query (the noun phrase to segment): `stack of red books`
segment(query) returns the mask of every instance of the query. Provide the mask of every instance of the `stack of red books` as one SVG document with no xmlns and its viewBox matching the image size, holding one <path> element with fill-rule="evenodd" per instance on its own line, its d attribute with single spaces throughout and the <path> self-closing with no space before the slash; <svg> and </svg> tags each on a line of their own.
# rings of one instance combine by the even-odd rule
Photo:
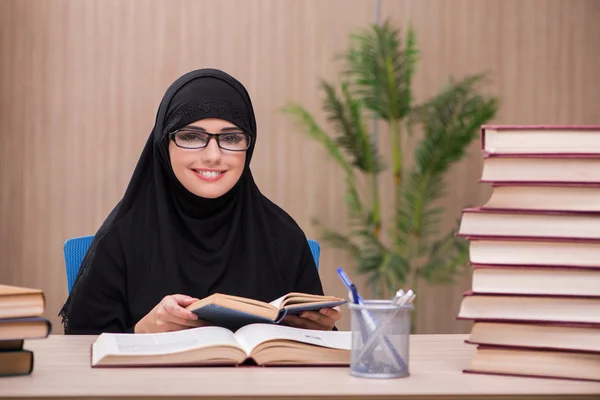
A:
<svg viewBox="0 0 600 400">
<path fill-rule="evenodd" d="M 484 159 L 481 182 L 492 183 L 492 193 L 487 203 L 481 207 L 464 210 L 458 234 L 469 239 L 470 262 L 473 268 L 471 289 L 463 297 L 457 318 L 475 321 L 468 342 L 477 346 L 475 354 L 465 372 L 591 380 L 600 380 L 600 126 L 511 126 L 485 125 L 481 130 Z"/>
</svg>

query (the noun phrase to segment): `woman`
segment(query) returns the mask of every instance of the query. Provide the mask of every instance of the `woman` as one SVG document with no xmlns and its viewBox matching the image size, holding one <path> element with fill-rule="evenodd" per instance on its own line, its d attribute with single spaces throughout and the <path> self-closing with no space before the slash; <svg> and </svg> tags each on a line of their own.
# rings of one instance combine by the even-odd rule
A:
<svg viewBox="0 0 600 400">
<path fill-rule="evenodd" d="M 178 330 L 206 324 L 185 308 L 194 301 L 217 292 L 252 298 L 268 302 L 292 291 L 323 294 L 321 283 L 304 233 L 289 215 L 261 194 L 255 183 L 249 166 L 257 139 L 257 131 L 253 107 L 246 89 L 234 78 L 219 70 L 203 69 L 185 74 L 169 87 L 159 107 L 154 127 L 148 139 L 123 198 L 112 211 L 97 233 L 85 257 L 71 293 L 61 311 L 66 334 L 97 334 L 103 332 L 125 332 L 146 333 Z M 285 324 L 312 329 L 332 329 L 341 314 L 336 308 L 286 317 Z"/>
</svg>

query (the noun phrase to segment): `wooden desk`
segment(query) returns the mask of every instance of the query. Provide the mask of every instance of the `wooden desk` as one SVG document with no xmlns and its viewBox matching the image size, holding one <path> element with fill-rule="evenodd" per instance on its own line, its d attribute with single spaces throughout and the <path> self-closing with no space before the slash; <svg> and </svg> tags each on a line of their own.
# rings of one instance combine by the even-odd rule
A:
<svg viewBox="0 0 600 400">
<path fill-rule="evenodd" d="M 350 377 L 348 368 L 265 368 L 255 367 L 233 368 L 138 368 L 90 369 L 90 346 L 95 337 L 51 335 L 48 339 L 27 341 L 25 347 L 34 351 L 35 364 L 32 376 L 0 378 L 0 397 L 29 398 L 62 398 L 71 397 L 100 399 L 115 398 L 269 398 L 300 398 L 343 399 L 353 398 L 446 399 L 486 398 L 501 399 L 509 398 L 522 399 L 579 398 L 600 399 L 600 383 L 465 374 L 461 372 L 468 362 L 475 348 L 462 342 L 467 335 L 415 335 L 411 338 L 410 361 L 411 376 L 406 378 L 381 380 Z"/>
</svg>

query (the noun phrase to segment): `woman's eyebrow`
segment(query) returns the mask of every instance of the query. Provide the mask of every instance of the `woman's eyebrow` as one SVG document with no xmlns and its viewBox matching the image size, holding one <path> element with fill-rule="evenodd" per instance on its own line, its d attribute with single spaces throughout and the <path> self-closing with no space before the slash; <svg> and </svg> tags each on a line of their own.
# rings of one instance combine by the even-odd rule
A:
<svg viewBox="0 0 600 400">
<path fill-rule="evenodd" d="M 221 129 L 221 132 L 229 132 L 233 131 L 237 132 L 241 131 L 241 129 L 235 126 L 231 126 L 229 127 L 225 127 Z"/>
<path fill-rule="evenodd" d="M 241 129 L 235 126 L 228 126 L 230 127 L 225 127 L 220 130 L 220 132 L 239 132 L 242 130 Z M 200 126 L 194 125 L 189 125 L 185 127 L 188 128 L 190 128 L 196 130 L 206 132 L 208 131 L 204 128 Z"/>
</svg>

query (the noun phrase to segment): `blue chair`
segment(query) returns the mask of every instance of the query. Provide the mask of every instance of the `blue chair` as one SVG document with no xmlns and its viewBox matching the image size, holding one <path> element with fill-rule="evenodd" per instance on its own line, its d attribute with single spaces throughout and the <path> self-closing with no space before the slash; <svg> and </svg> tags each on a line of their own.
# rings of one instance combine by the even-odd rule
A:
<svg viewBox="0 0 600 400">
<path fill-rule="evenodd" d="M 83 259 L 92 241 L 93 236 L 84 236 L 68 239 L 64 245 L 64 253 L 68 291 L 70 293 L 76 277 Z M 308 243 L 316 265 L 317 271 L 319 267 L 320 251 L 320 246 L 318 242 L 314 240 L 308 239 Z"/>
<path fill-rule="evenodd" d="M 308 244 L 312 254 L 317 270 L 319 269 L 320 251 L 320 245 L 317 241 L 309 239 L 307 240 Z"/>
</svg>

